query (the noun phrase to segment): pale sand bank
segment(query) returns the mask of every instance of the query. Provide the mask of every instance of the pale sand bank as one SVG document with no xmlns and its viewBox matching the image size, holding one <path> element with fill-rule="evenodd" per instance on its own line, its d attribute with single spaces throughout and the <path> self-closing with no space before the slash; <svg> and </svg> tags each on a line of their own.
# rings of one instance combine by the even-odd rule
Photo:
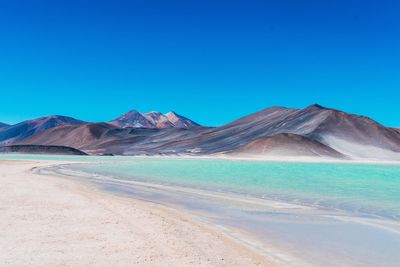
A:
<svg viewBox="0 0 400 267">
<path fill-rule="evenodd" d="M 54 162 L 38 161 L 20 161 L 0 160 L 0 266 L 169 266 L 277 266 L 271 260 L 259 255 L 243 245 L 209 226 L 193 221 L 183 213 L 155 204 L 116 196 L 102 192 L 83 184 L 54 176 L 41 175 L 32 173 L 31 168 L 55 164 Z"/>
</svg>

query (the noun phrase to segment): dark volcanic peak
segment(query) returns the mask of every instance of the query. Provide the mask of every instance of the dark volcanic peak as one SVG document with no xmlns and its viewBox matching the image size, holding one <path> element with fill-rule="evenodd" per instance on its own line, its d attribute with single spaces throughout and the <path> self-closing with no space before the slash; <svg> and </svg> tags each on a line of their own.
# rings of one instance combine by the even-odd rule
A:
<svg viewBox="0 0 400 267">
<path fill-rule="evenodd" d="M 32 136 L 43 132 L 48 129 L 60 126 L 67 125 L 78 125 L 86 123 L 86 122 L 69 117 L 56 115 L 51 116 L 43 117 L 37 119 L 25 121 L 17 124 L 0 129 L 0 144 L 8 144 L 28 138 Z"/>
<path fill-rule="evenodd" d="M 155 111 L 148 112 L 143 114 L 135 110 L 133 110 L 125 114 L 110 122 L 110 124 L 120 127 L 125 128 L 129 127 L 136 128 L 156 128 L 160 129 L 169 128 L 188 128 L 194 126 L 199 126 L 198 124 L 189 119 L 174 112 L 170 112 L 165 114 Z"/>
</svg>

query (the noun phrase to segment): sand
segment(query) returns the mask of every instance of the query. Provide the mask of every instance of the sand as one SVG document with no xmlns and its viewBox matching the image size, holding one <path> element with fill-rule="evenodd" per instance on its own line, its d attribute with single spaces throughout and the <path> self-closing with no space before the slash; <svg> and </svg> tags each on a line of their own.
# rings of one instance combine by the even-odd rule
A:
<svg viewBox="0 0 400 267">
<path fill-rule="evenodd" d="M 32 172 L 32 168 L 47 166 L 55 163 L 43 161 L 0 160 L 0 266 L 155 266 L 276 266 L 276 264 L 235 240 L 225 235 L 216 228 L 192 220 L 188 214 L 156 204 L 118 196 L 100 191 L 90 185 L 51 175 L 40 175 Z"/>
</svg>

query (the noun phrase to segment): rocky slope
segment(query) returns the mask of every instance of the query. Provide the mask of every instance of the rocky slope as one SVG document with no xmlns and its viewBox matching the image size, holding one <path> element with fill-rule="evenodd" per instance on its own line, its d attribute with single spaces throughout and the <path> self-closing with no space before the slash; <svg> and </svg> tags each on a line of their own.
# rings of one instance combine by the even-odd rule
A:
<svg viewBox="0 0 400 267">
<path fill-rule="evenodd" d="M 400 133 L 400 128 L 392 128 L 393 130 L 399 133 Z"/>
<path fill-rule="evenodd" d="M 318 105 L 313 105 L 303 109 L 291 109 L 280 107 L 272 107 L 242 118 L 224 126 L 215 128 L 203 133 L 202 136 L 191 142 L 195 149 L 205 154 L 227 152 L 234 151 L 258 139 L 276 135 L 282 133 L 296 134 L 321 143 L 335 150 L 344 155 L 354 158 L 372 158 L 390 160 L 400 160 L 400 134 L 392 129 L 386 127 L 366 117 L 350 114 L 340 111 L 323 107 Z"/>
<path fill-rule="evenodd" d="M 274 157 L 278 156 L 318 157 L 341 158 L 344 159 L 348 157 L 327 146 L 319 142 L 306 137 L 294 134 L 281 133 L 279 134 L 257 139 L 228 154 L 242 156 L 266 156 Z"/>
<path fill-rule="evenodd" d="M 42 133 L 20 141 L 19 144 L 38 144 L 71 146 L 93 154 L 146 155 L 171 154 L 207 155 L 216 154 L 269 156 L 275 154 L 281 156 L 309 156 L 362 159 L 400 160 L 400 133 L 396 130 L 385 127 L 369 118 L 327 108 L 317 105 L 313 105 L 303 109 L 292 109 L 281 107 L 272 107 L 246 116 L 221 127 L 211 128 L 201 127 L 189 121 L 183 122 L 186 118 L 171 113 L 164 115 L 157 112 L 142 114 L 135 112 L 123 117 L 111 124 L 104 123 L 77 125 L 69 125 L 50 129 Z M 149 125 L 145 129 L 144 124 Z M 142 126 L 137 127 L 138 123 Z M 174 124 L 173 128 L 170 123 Z"/>
<path fill-rule="evenodd" d="M 75 125 L 84 124 L 85 122 L 69 117 L 54 115 L 56 116 L 49 116 L 27 121 L 22 122 L 15 125 L 4 127 L 0 129 L 0 145 L 4 145 L 11 144 L 18 141 L 23 140 L 41 133 L 48 129 L 60 126 L 67 125 Z"/>
<path fill-rule="evenodd" d="M 132 110 L 111 121 L 109 123 L 115 126 L 125 128 L 125 127 L 142 128 L 154 128 L 154 125 L 145 118 L 142 114 L 135 110 Z"/>
<path fill-rule="evenodd" d="M 152 111 L 152 112 L 145 113 L 144 116 L 154 127 L 152 128 L 161 128 L 159 129 L 166 128 L 172 128 L 176 126 L 170 121 L 169 121 L 168 117 L 163 114 L 159 113 L 161 112 Z"/>
<path fill-rule="evenodd" d="M 187 118 L 172 111 L 165 114 L 165 115 L 168 119 L 175 127 L 180 128 L 188 128 L 193 127 L 200 126 L 200 125 L 193 121 Z"/>
<path fill-rule="evenodd" d="M 142 114 L 135 110 L 132 110 L 113 120 L 108 123 L 112 124 L 112 125 L 124 128 L 130 127 L 135 128 L 156 128 L 160 129 L 171 128 L 188 128 L 200 125 L 191 120 L 185 117 L 172 112 L 165 114 L 155 111 L 150 112 Z"/>
<path fill-rule="evenodd" d="M 168 128 L 164 129 L 150 128 L 122 128 L 106 123 L 95 123 L 82 125 L 57 127 L 49 130 L 42 134 L 34 136 L 19 143 L 20 144 L 37 144 L 52 145 L 71 146 L 85 151 L 92 154 L 106 154 L 129 155 L 151 155 L 163 153 L 176 153 L 173 148 L 174 140 L 186 139 L 191 136 L 196 136 L 206 128 L 189 129 L 183 128 Z"/>
</svg>

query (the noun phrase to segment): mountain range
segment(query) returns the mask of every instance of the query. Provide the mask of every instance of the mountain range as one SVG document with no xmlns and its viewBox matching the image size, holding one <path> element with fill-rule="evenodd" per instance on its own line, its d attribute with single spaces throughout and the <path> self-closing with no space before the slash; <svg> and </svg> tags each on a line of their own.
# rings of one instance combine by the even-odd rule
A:
<svg viewBox="0 0 400 267">
<path fill-rule="evenodd" d="M 135 110 L 132 110 L 113 120 L 109 122 L 111 124 L 115 126 L 124 128 L 128 127 L 139 128 L 156 128 L 160 129 L 171 128 L 187 128 L 200 125 L 193 121 L 174 112 L 170 112 L 165 114 L 155 111 L 150 112 L 142 114 Z"/>
<path fill-rule="evenodd" d="M 3 146 L 10 145 L 33 145 L 71 147 L 93 155 L 222 155 L 241 157 L 320 157 L 342 159 L 400 160 L 400 130 L 386 127 L 367 117 L 347 113 L 315 104 L 303 109 L 296 109 L 281 107 L 271 107 L 249 115 L 219 127 L 204 127 L 185 117 L 172 112 L 165 114 L 157 112 L 142 113 L 133 110 L 107 123 L 90 123 L 63 116 L 50 116 L 0 128 L 0 142 Z"/>
<path fill-rule="evenodd" d="M 67 125 L 77 125 L 86 123 L 86 122 L 74 119 L 75 118 L 55 115 L 57 116 L 52 116 L 42 117 L 37 119 L 25 121 L 14 125 L 6 125 L 0 128 L 0 145 L 12 144 L 19 141 L 24 140 L 32 136 L 42 133 L 48 129 L 60 126 Z"/>
</svg>

